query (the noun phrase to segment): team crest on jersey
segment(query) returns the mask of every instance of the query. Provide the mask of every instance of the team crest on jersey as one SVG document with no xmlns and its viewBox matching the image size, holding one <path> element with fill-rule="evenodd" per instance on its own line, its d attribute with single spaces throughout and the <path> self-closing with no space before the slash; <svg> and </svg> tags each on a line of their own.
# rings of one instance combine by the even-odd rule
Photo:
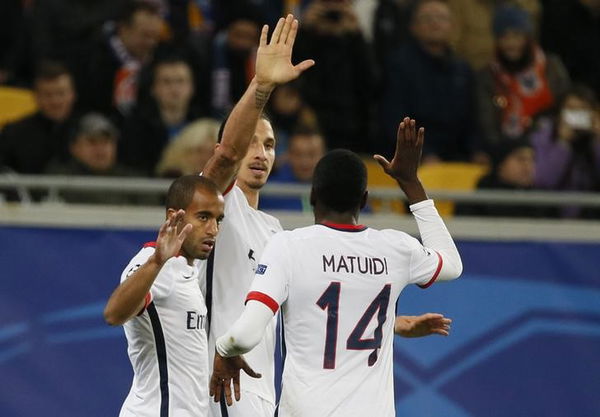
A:
<svg viewBox="0 0 600 417">
<path fill-rule="evenodd" d="M 261 264 L 257 265 L 256 274 L 262 275 L 266 272 L 267 268 L 267 265 Z"/>
</svg>

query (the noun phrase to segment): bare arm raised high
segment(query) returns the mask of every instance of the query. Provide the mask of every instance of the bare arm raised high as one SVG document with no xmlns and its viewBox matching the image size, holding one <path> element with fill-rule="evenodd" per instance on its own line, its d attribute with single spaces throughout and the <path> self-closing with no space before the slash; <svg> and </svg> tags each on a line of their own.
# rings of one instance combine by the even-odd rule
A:
<svg viewBox="0 0 600 417">
<path fill-rule="evenodd" d="M 278 85 L 294 80 L 304 71 L 314 65 L 314 60 L 306 60 L 296 65 L 291 64 L 292 51 L 298 28 L 298 22 L 291 14 L 284 18 L 280 18 L 268 42 L 268 26 L 264 25 L 262 29 L 256 62 L 256 73 L 247 90 L 231 112 L 225 125 L 222 139 L 213 156 L 204 168 L 203 175 L 215 182 L 221 191 L 225 191 L 235 177 L 241 161 L 245 156 L 256 128 L 257 123 L 273 89 Z"/>
</svg>

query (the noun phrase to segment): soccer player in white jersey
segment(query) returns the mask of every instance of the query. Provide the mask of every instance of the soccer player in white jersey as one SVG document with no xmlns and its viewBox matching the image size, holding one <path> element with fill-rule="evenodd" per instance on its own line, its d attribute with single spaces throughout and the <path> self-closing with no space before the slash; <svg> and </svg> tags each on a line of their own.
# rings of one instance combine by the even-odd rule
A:
<svg viewBox="0 0 600 417">
<path fill-rule="evenodd" d="M 281 308 L 284 322 L 287 351 L 284 368 L 279 417 L 366 416 L 395 417 L 393 378 L 393 345 L 395 306 L 402 289 L 409 283 L 427 287 L 435 281 L 458 278 L 462 271 L 461 260 L 453 241 L 431 200 L 427 196 L 416 174 L 423 145 L 423 128 L 416 133 L 414 120 L 405 119 L 399 126 L 396 153 L 391 163 L 381 156 L 375 156 L 387 173 L 398 182 L 410 202 L 410 208 L 417 222 L 423 243 L 400 231 L 372 229 L 358 224 L 359 211 L 366 204 L 366 169 L 359 157 L 349 151 L 340 150 L 331 152 L 320 161 L 315 171 L 311 195 L 316 225 L 278 234 L 272 238 L 265 249 L 247 298 L 247 304 L 241 316 L 226 334 L 217 339 L 210 394 L 217 396 L 223 391 L 228 402 L 232 402 L 230 379 L 234 379 L 235 396 L 239 398 L 239 368 L 246 364 L 240 355 L 252 349 L 259 341 L 275 313 Z"/>
<path fill-rule="evenodd" d="M 247 90 L 230 114 L 222 132 L 214 155 L 204 168 L 202 175 L 213 180 L 225 195 L 225 219 L 222 225 L 219 238 L 213 254 L 207 263 L 203 285 L 205 289 L 210 322 L 209 346 L 213 354 L 216 336 L 222 335 L 242 312 L 246 294 L 254 276 L 257 262 L 268 239 L 274 234 L 282 230 L 279 221 L 273 217 L 257 210 L 259 191 L 265 183 L 273 165 L 274 159 L 275 138 L 271 124 L 263 117 L 263 109 L 271 93 L 276 86 L 293 80 L 315 63 L 310 60 L 292 66 L 291 56 L 298 25 L 292 14 L 278 21 L 269 41 L 267 41 L 268 26 L 263 27 L 257 52 L 255 75 Z M 272 417 L 275 409 L 274 371 L 275 325 L 274 319 L 267 334 L 247 357 L 249 363 L 264 374 L 264 378 L 254 379 L 244 377 L 244 400 L 229 409 L 223 404 L 212 404 L 211 411 L 212 416 L 251 417 Z"/>
<path fill-rule="evenodd" d="M 225 195 L 225 217 L 216 246 L 206 268 L 203 283 L 210 319 L 209 347 L 213 353 L 216 339 L 227 331 L 243 311 L 245 299 L 256 269 L 258 260 L 271 236 L 282 230 L 278 219 L 257 210 L 260 189 L 265 185 L 275 158 L 275 138 L 270 122 L 264 117 L 263 108 L 275 86 L 292 80 L 314 64 L 310 59 L 293 67 L 290 60 L 298 23 L 290 16 L 280 20 L 267 44 L 267 28 L 263 27 L 256 65 L 256 76 L 224 124 L 214 156 L 207 164 L 202 175 L 210 178 L 216 182 Z M 246 359 L 253 369 L 262 373 L 262 378 L 254 379 L 242 374 L 243 394 L 240 401 L 227 409 L 224 399 L 211 406 L 211 416 L 252 417 L 272 417 L 275 409 L 274 368 L 275 333 L 275 320 L 271 320 L 264 336 L 253 350 L 246 355 Z M 450 320 L 438 314 L 428 314 L 416 317 L 400 317 L 397 321 L 397 333 L 409 337 L 423 336 L 435 333 L 447 335 Z"/>
<path fill-rule="evenodd" d="M 199 286 L 200 260 L 206 259 L 212 250 L 224 210 L 224 201 L 221 193 L 211 180 L 194 175 L 181 177 L 174 181 L 168 192 L 166 201 L 167 219 L 160 229 L 156 242 L 146 243 L 122 272 L 121 283 L 115 290 L 107 303 L 104 313 L 106 321 L 113 326 L 123 324 L 128 344 L 128 353 L 134 372 L 132 386 L 120 412 L 120 417 L 204 417 L 208 415 L 208 380 L 209 372 L 206 327 L 206 306 Z"/>
</svg>

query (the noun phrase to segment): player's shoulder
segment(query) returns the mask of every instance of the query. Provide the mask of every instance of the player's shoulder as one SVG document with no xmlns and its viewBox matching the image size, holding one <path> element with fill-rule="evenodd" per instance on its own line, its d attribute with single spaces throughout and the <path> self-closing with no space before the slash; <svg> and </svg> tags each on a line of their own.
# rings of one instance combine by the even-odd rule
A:
<svg viewBox="0 0 600 417">
<path fill-rule="evenodd" d="M 138 251 L 131 259 L 127 265 L 124 269 L 121 276 L 121 281 L 125 280 L 128 277 L 134 273 L 142 265 L 147 262 L 151 255 L 155 252 L 156 242 L 147 242 L 140 246 Z"/>
<path fill-rule="evenodd" d="M 282 231 L 283 229 L 279 220 L 275 217 L 271 215 L 260 210 L 256 210 L 257 215 L 260 217 L 261 221 L 269 230 L 273 233 L 277 233 Z"/>
<path fill-rule="evenodd" d="M 396 244 L 412 245 L 417 240 L 407 233 L 399 230 L 393 229 L 380 229 L 382 230 L 374 229 L 369 229 L 370 236 L 381 239 L 385 241 L 392 242 Z"/>
</svg>

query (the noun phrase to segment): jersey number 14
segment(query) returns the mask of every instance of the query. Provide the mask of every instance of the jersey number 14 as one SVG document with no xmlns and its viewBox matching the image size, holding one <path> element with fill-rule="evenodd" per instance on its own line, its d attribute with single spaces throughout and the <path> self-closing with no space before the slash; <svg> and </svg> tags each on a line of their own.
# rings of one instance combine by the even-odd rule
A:
<svg viewBox="0 0 600 417">
<path fill-rule="evenodd" d="M 377 360 L 378 350 L 381 346 L 383 335 L 382 327 L 386 319 L 386 315 L 390 297 L 391 288 L 391 284 L 386 284 L 383 288 L 367 308 L 364 313 L 347 339 L 346 346 L 347 350 L 373 350 L 368 359 L 368 365 L 373 366 Z M 341 282 L 332 282 L 317 301 L 316 304 L 323 310 L 327 310 L 326 338 L 325 343 L 323 367 L 326 369 L 334 369 L 336 360 L 337 339 L 338 333 L 338 321 L 339 305 L 341 286 Z M 368 325 L 372 320 L 377 313 L 377 325 L 372 338 L 367 339 L 363 339 L 364 333 Z"/>
</svg>

